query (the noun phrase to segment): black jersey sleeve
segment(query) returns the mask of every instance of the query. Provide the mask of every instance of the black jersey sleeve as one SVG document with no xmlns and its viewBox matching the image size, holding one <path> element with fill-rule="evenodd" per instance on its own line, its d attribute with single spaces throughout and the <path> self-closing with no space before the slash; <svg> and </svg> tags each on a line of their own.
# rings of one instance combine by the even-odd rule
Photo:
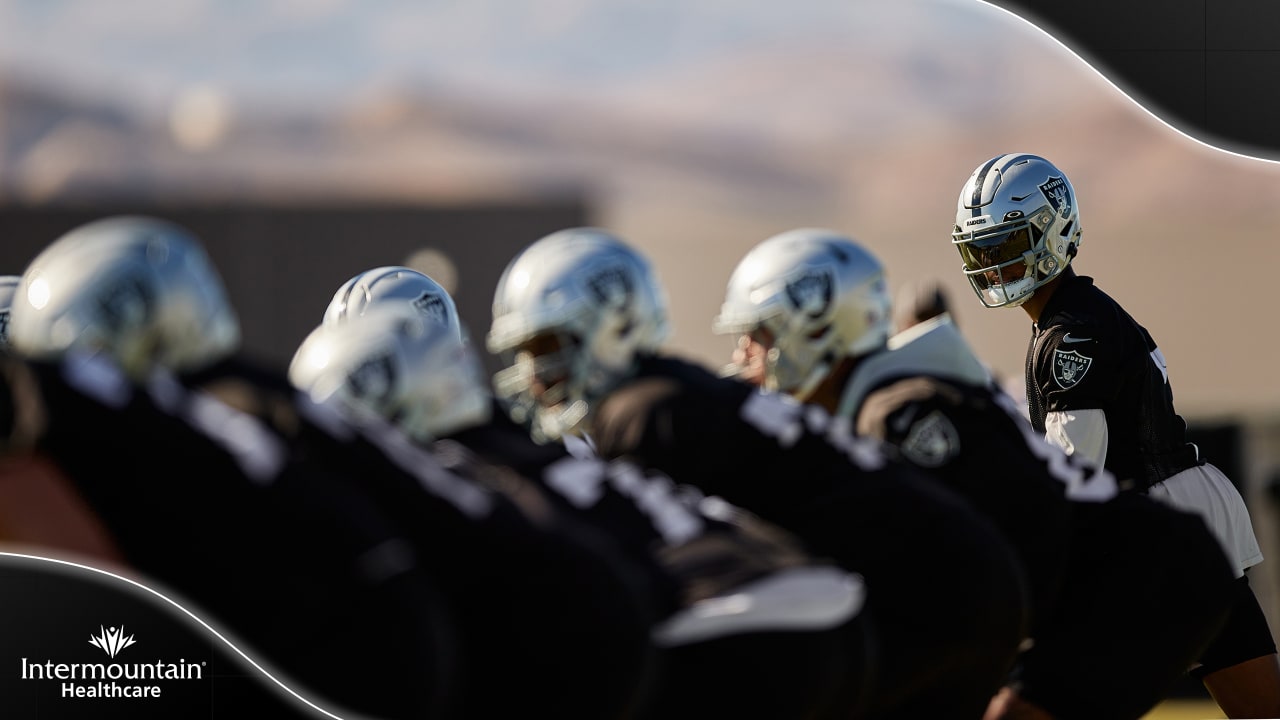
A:
<svg viewBox="0 0 1280 720">
<path fill-rule="evenodd" d="M 1101 325 L 1086 326 L 1064 326 L 1049 328 L 1036 341 L 1032 371 L 1041 396 L 1045 398 L 1045 412 L 1104 408 L 1115 399 L 1123 383 L 1126 358 L 1118 338 Z"/>
</svg>

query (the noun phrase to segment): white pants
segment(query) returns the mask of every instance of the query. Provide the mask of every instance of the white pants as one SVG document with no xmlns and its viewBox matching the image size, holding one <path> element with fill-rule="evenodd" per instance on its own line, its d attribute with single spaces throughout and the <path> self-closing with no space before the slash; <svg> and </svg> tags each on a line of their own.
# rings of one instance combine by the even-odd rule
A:
<svg viewBox="0 0 1280 720">
<path fill-rule="evenodd" d="M 1238 577 L 1243 576 L 1245 570 L 1261 562 L 1263 558 L 1244 500 L 1228 478 L 1214 465 L 1206 463 L 1183 471 L 1151 487 L 1148 493 L 1153 498 L 1185 511 L 1198 513 L 1219 540 Z"/>
</svg>

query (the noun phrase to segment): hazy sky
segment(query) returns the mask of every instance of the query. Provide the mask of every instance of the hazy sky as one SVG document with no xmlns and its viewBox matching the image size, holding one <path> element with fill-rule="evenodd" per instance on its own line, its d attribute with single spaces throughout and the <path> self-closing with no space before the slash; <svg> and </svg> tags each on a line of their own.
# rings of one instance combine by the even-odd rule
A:
<svg viewBox="0 0 1280 720">
<path fill-rule="evenodd" d="M 111 77 L 144 94 L 171 92 L 175 86 L 197 83 L 295 98 L 345 92 L 374 83 L 429 81 L 501 88 L 578 85 L 596 87 L 625 83 L 637 76 L 741 51 L 820 44 L 868 44 L 887 49 L 951 45 L 967 31 L 978 46 L 993 26 L 1009 22 L 1002 11 L 976 0 L 816 0 L 783 4 L 757 0 L 179 0 L 10 0 L 0 3 L 0 62 L 8 68 L 89 82 Z"/>
</svg>

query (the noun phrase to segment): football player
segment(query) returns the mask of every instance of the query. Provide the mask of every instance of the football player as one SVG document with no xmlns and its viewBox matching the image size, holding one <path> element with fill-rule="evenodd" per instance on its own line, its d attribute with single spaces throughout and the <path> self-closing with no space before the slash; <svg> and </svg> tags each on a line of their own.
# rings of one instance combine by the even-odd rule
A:
<svg viewBox="0 0 1280 720">
<path fill-rule="evenodd" d="M 320 326 L 302 343 L 290 367 L 290 379 L 313 398 L 359 417 L 369 413 L 389 420 L 444 461 L 450 470 L 496 488 L 527 477 L 561 508 L 597 527 L 644 581 L 643 590 L 661 623 L 654 634 L 662 653 L 662 672 L 645 715 L 658 718 L 745 714 L 773 718 L 809 718 L 821 711 L 848 718 L 856 711 L 870 653 L 861 602 L 864 590 L 858 577 L 809 559 L 794 539 L 722 501 L 701 497 L 692 487 L 678 487 L 664 477 L 624 464 L 572 458 L 561 444 L 536 444 L 525 430 L 497 411 L 477 358 L 454 327 L 444 327 L 403 301 L 371 309 L 357 321 Z"/>
<path fill-rule="evenodd" d="M 1033 322 L 1027 353 L 1026 378 L 1028 411 L 1035 430 L 1069 453 L 1106 467 L 1119 477 L 1134 478 L 1148 495 L 1203 516 L 1220 541 L 1236 572 L 1238 599 L 1225 627 L 1194 671 L 1229 717 L 1280 717 L 1280 664 L 1271 632 L 1247 579 L 1246 570 L 1263 560 L 1246 507 L 1236 487 L 1185 438 L 1186 423 L 1175 411 L 1167 360 L 1148 331 L 1088 277 L 1076 274 L 1071 264 L 1078 253 L 1082 236 L 1080 203 L 1068 176 L 1040 155 L 1001 154 L 979 165 L 960 189 L 951 241 L 963 258 L 963 271 L 984 307 L 1021 307 Z"/>
<path fill-rule="evenodd" d="M 850 422 L 856 435 L 883 439 L 904 459 L 960 493 L 1000 527 L 1019 554 L 1031 584 L 1033 647 L 1022 657 L 1015 682 L 1005 690 L 989 717 L 1007 717 L 1031 709 L 1057 717 L 1139 718 L 1153 707 L 1201 652 L 1223 620 L 1230 594 L 1230 572 L 1210 533 L 1198 516 L 1175 511 L 1142 497 L 1124 496 L 1111 473 L 1077 463 L 1035 435 L 951 322 L 940 293 L 926 294 L 910 310 L 928 318 L 891 337 L 891 304 L 883 266 L 873 254 L 847 236 L 822 228 L 804 228 L 772 236 L 748 252 L 731 275 L 715 330 L 741 335 L 739 346 L 748 381 L 807 400 Z"/>
<path fill-rule="evenodd" d="M 658 353 L 668 325 L 663 291 L 644 256 L 618 238 L 598 228 L 573 228 L 551 234 L 530 245 L 507 266 L 496 291 L 488 347 L 503 357 L 506 367 L 495 376 L 495 387 L 517 421 L 527 424 L 542 440 L 587 430 L 602 457 L 631 459 L 742 507 L 797 534 L 815 555 L 827 557 L 867 578 L 869 606 L 879 641 L 878 683 L 871 710 L 873 717 L 980 716 L 1012 662 L 1024 631 L 1023 580 L 1015 559 L 995 530 L 957 498 L 886 458 L 876 442 L 852 440 L 826 413 L 718 376 L 699 366 Z"/>
<path fill-rule="evenodd" d="M 152 218 L 118 217 L 84 225 L 51 244 L 25 271 L 15 312 L 14 346 L 34 359 L 54 360 L 92 351 L 122 371 L 97 394 L 109 409 L 117 395 L 144 395 L 160 412 L 180 419 L 210 446 L 196 453 L 188 440 L 97 414 L 115 433 L 68 432 L 54 453 L 121 543 L 126 559 L 157 580 L 183 586 L 201 603 L 227 603 L 255 633 L 297 632 L 307 636 L 288 657 L 329 671 L 301 678 L 356 710 L 381 715 L 509 717 L 534 708 L 560 718 L 624 717 L 639 697 L 649 660 L 650 609 L 635 595 L 631 581 L 582 527 L 534 503 L 515 485 L 497 491 L 446 470 L 440 461 L 385 424 L 355 427 L 296 393 L 284 374 L 240 357 L 237 318 L 198 239 L 181 227 Z M 417 647 L 412 622 L 402 632 L 392 627 L 398 605 L 348 601 L 341 587 L 353 579 L 397 577 L 410 570 L 428 581 L 435 598 L 417 599 L 421 624 L 443 614 L 439 645 L 423 645 L 416 651 L 431 658 L 447 647 L 447 664 L 389 669 L 400 646 Z M 291 581 L 278 600 L 267 604 L 219 571 L 193 537 L 215 547 L 243 538 L 243 552 L 262 547 L 252 567 L 287 566 L 263 590 Z M 126 492 L 105 476 L 128 439 L 144 442 L 121 472 L 153 482 L 165 472 L 163 493 Z M 366 648 L 337 656 L 315 645 L 331 633 L 360 633 Z M 300 594 L 317 596 L 313 608 L 341 616 L 317 618 L 300 609 L 293 618 L 275 604 Z M 387 537 L 363 546 L 345 538 L 367 524 Z M 174 509 L 188 507 L 231 527 L 223 534 Z M 261 492 L 282 497 L 267 510 L 252 501 Z M 503 692 L 492 692 L 495 677 L 502 680 Z M 417 708 L 398 705 L 417 698 Z"/>
</svg>

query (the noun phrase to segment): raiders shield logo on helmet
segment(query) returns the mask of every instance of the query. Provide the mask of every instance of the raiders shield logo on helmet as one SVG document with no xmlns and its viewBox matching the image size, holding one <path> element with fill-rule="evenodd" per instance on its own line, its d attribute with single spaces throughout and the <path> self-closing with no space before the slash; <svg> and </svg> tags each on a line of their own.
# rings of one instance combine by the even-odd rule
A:
<svg viewBox="0 0 1280 720">
<path fill-rule="evenodd" d="M 623 268 L 613 267 L 598 272 L 586 281 L 586 286 L 597 301 L 606 306 L 624 306 L 632 294 L 631 278 Z"/>
<path fill-rule="evenodd" d="M 831 303 L 833 292 L 833 280 L 830 272 L 826 271 L 807 273 L 787 283 L 785 290 L 788 299 L 796 310 L 814 319 L 821 317 L 827 310 Z"/>
<path fill-rule="evenodd" d="M 1083 378 L 1091 366 L 1092 359 L 1082 355 L 1077 350 L 1065 351 L 1060 349 L 1055 351 L 1053 370 L 1053 378 L 1061 389 L 1068 389 L 1078 384 Z"/>
<path fill-rule="evenodd" d="M 445 324 L 447 315 L 444 300 L 437 294 L 428 292 L 424 292 L 421 296 L 412 301 L 413 306 L 419 311 L 429 318 L 441 324 Z"/>
<path fill-rule="evenodd" d="M 394 386 L 396 371 L 390 354 L 382 353 L 366 360 L 349 373 L 348 382 L 353 395 L 373 403 L 381 402 L 389 397 Z"/>
<path fill-rule="evenodd" d="M 1053 176 L 1047 179 L 1045 183 L 1038 186 L 1042 193 L 1054 209 L 1062 217 L 1067 217 L 1070 213 L 1072 200 L 1065 181 L 1062 177 Z"/>
<path fill-rule="evenodd" d="M 130 274 L 122 278 L 102 292 L 97 300 L 97 319 L 104 326 L 114 332 L 133 324 L 140 324 L 151 315 L 155 302 L 154 293 L 151 286 L 135 275 Z"/>
</svg>

